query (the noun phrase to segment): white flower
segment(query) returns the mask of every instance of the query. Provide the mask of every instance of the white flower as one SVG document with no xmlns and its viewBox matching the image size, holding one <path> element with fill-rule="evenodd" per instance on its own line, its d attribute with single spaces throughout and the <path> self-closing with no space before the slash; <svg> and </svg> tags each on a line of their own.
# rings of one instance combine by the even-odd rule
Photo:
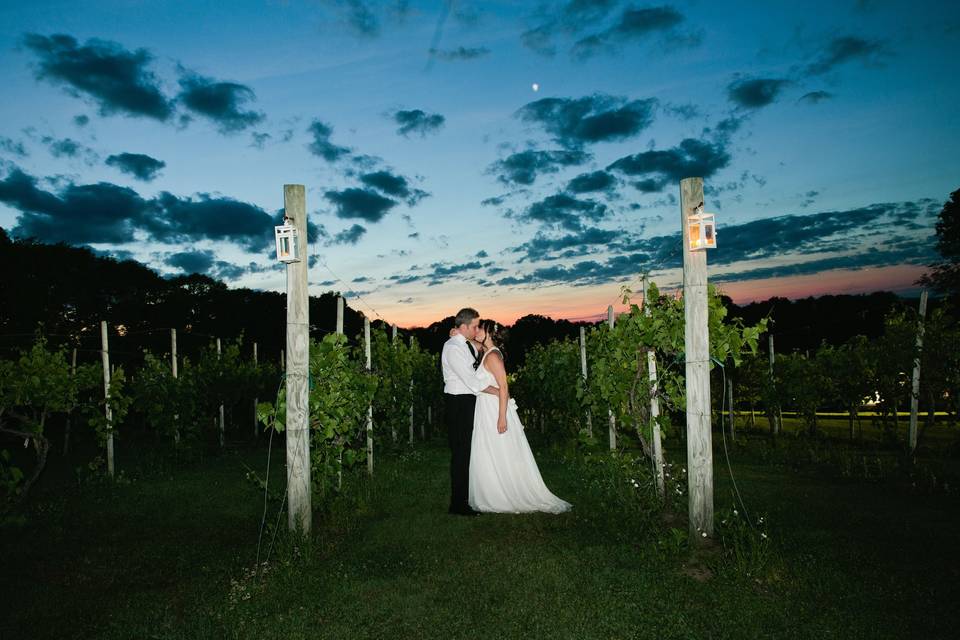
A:
<svg viewBox="0 0 960 640">
<path fill-rule="evenodd" d="M 738 515 L 738 511 L 735 509 L 734 508 L 733 513 L 734 515 Z"/>
<path fill-rule="evenodd" d="M 763 539 L 767 539 L 768 536 L 765 533 L 761 533 L 761 536 Z"/>
<path fill-rule="evenodd" d="M 707 537 L 707 533 L 705 532 L 703 532 L 702 535 L 703 538 L 706 538 Z"/>
</svg>

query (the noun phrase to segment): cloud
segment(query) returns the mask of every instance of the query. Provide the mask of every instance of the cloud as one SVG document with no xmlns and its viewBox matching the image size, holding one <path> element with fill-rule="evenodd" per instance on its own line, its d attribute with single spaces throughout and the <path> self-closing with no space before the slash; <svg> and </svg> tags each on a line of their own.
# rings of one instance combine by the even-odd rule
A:
<svg viewBox="0 0 960 640">
<path fill-rule="evenodd" d="M 213 266 L 214 262 L 214 253 L 210 250 L 199 250 L 197 251 L 187 251 L 171 254 L 165 258 L 164 262 L 168 265 L 181 270 L 187 274 L 199 273 L 200 274 L 207 274 Z"/>
<path fill-rule="evenodd" d="M 620 236 L 621 232 L 614 230 L 606 230 L 594 227 L 588 227 L 579 231 L 551 239 L 540 232 L 531 239 L 519 246 L 512 249 L 513 252 L 525 254 L 521 261 L 525 260 L 536 261 L 547 259 L 554 253 L 572 249 L 580 255 L 589 252 L 590 248 L 597 246 L 603 247 L 611 243 Z"/>
<path fill-rule="evenodd" d="M 479 58 L 490 54 L 490 50 L 485 47 L 467 48 L 460 46 L 455 49 L 447 50 L 442 50 L 434 48 L 429 49 L 429 54 L 433 57 L 445 61 L 470 60 Z"/>
<path fill-rule="evenodd" d="M 581 174 L 569 181 L 565 190 L 575 194 L 596 192 L 612 193 L 617 185 L 617 179 L 608 172 L 601 170 L 588 173 Z"/>
<path fill-rule="evenodd" d="M 81 114 L 74 116 L 73 121 L 78 127 L 85 127 L 88 123 L 89 125 L 90 117 L 84 114 Z"/>
<path fill-rule="evenodd" d="M 359 218 L 371 223 L 379 222 L 398 202 L 368 189 L 348 188 L 340 191 L 327 191 L 324 196 L 336 206 L 336 215 L 341 218 Z"/>
<path fill-rule="evenodd" d="M 552 195 L 532 204 L 519 213 L 515 213 L 510 216 L 520 222 L 529 223 L 538 223 L 543 225 L 552 226 L 556 225 L 571 231 L 580 231 L 583 227 L 583 221 L 587 220 L 595 222 L 604 218 L 608 212 L 607 206 L 593 200 L 581 200 L 566 194 L 561 193 Z"/>
<path fill-rule="evenodd" d="M 488 168 L 488 172 L 497 174 L 498 180 L 505 184 L 516 184 L 529 185 L 533 183 L 539 175 L 547 173 L 556 173 L 560 167 L 565 167 L 579 165 L 588 161 L 592 156 L 588 153 L 577 150 L 527 150 L 511 154 L 507 158 L 496 161 Z"/>
<path fill-rule="evenodd" d="M 255 125 L 264 120 L 264 114 L 256 111 L 244 111 L 246 104 L 255 100 L 255 93 L 247 86 L 238 83 L 218 81 L 182 70 L 182 75 L 178 82 L 181 88 L 178 99 L 188 110 L 205 117 L 214 122 L 221 133 L 233 133 Z"/>
<path fill-rule="evenodd" d="M 817 55 L 815 59 L 804 69 L 804 73 L 809 76 L 823 75 L 833 70 L 840 65 L 859 60 L 866 66 L 881 66 L 883 59 L 890 54 L 884 41 L 878 40 L 869 40 L 856 36 L 847 35 L 833 38 L 826 45 Z"/>
<path fill-rule="evenodd" d="M 326 0 L 326 4 L 334 6 L 340 16 L 342 21 L 354 34 L 363 37 L 372 38 L 380 35 L 380 21 L 367 4 L 361 0 Z"/>
<path fill-rule="evenodd" d="M 486 250 L 480 250 L 480 251 L 476 253 L 474 257 L 481 259 L 489 257 L 489 256 Z"/>
<path fill-rule="evenodd" d="M 351 153 L 351 149 L 333 144 L 330 140 L 333 130 L 331 126 L 316 118 L 308 128 L 308 132 L 313 136 L 313 141 L 307 145 L 308 150 L 315 155 L 329 162 L 335 162 L 341 158 Z"/>
<path fill-rule="evenodd" d="M 422 190 L 411 187 L 407 179 L 400 175 L 393 174 L 385 170 L 367 173 L 360 176 L 360 181 L 366 186 L 375 188 L 387 195 L 403 199 L 409 206 L 413 206 L 429 194 Z"/>
<path fill-rule="evenodd" d="M 23 37 L 23 44 L 38 57 L 36 76 L 53 84 L 63 86 L 69 94 L 76 96 L 85 95 L 97 104 L 101 115 L 121 114 L 167 121 L 173 113 L 173 105 L 161 90 L 159 80 L 148 68 L 154 57 L 145 49 L 130 51 L 115 42 L 91 39 L 81 46 L 73 36 L 62 34 L 48 36 L 28 34 Z"/>
<path fill-rule="evenodd" d="M 11 138 L 0 136 L 0 151 L 23 158 L 29 155 L 22 142 L 13 140 Z"/>
<path fill-rule="evenodd" d="M 640 41 L 658 34 L 665 35 L 670 33 L 670 39 L 679 44 L 696 44 L 700 41 L 695 36 L 678 34 L 675 29 L 684 21 L 683 15 L 671 6 L 637 8 L 629 7 L 625 9 L 616 23 L 607 29 L 579 39 L 573 46 L 573 55 L 581 59 L 591 57 L 602 52 L 611 52 L 616 50 L 618 46 L 634 41 Z"/>
<path fill-rule="evenodd" d="M 151 181 L 156 178 L 158 174 L 167 164 L 163 161 L 156 159 L 144 154 L 128 153 L 122 153 L 109 156 L 105 161 L 107 165 L 114 167 L 125 173 L 131 175 L 140 180 L 147 182 Z"/>
<path fill-rule="evenodd" d="M 40 138 L 40 141 L 45 144 L 52 155 L 57 158 L 76 158 L 81 160 L 90 167 L 99 160 L 98 154 L 92 149 L 70 138 L 57 139 L 47 135 Z"/>
<path fill-rule="evenodd" d="M 834 98 L 834 94 L 821 90 L 817 90 L 805 94 L 798 99 L 798 102 L 805 102 L 808 104 L 817 104 L 825 100 Z"/>
<path fill-rule="evenodd" d="M 0 201 L 20 211 L 13 234 L 19 237 L 32 237 L 47 243 L 64 242 L 70 244 L 121 244 L 144 238 L 158 242 L 184 244 L 202 240 L 227 241 L 252 252 L 259 253 L 266 251 L 273 243 L 273 228 L 282 218 L 282 211 L 273 216 L 257 206 L 230 198 L 201 193 L 191 197 L 180 197 L 164 191 L 153 198 L 146 199 L 132 189 L 105 182 L 82 185 L 68 182 L 53 192 L 40 187 L 36 179 L 15 166 L 0 182 Z M 313 238 L 318 228 L 310 222 L 307 233 Z"/>
<path fill-rule="evenodd" d="M 607 167 L 608 171 L 613 170 L 631 177 L 643 178 L 633 184 L 641 192 L 658 192 L 671 183 L 677 183 L 683 178 L 694 176 L 708 178 L 729 164 L 731 158 L 724 145 L 689 138 L 683 140 L 677 147 L 663 150 L 651 150 L 628 156 L 619 159 Z"/>
<path fill-rule="evenodd" d="M 656 99 L 649 99 L 628 101 L 624 98 L 599 94 L 576 99 L 558 98 L 545 98 L 525 105 L 517 112 L 522 121 L 536 123 L 553 135 L 556 142 L 566 148 L 578 148 L 585 144 L 600 142 L 626 140 L 636 135 L 651 125 L 657 103 Z"/>
<path fill-rule="evenodd" d="M 332 240 L 332 244 L 349 244 L 353 245 L 357 244 L 362 237 L 367 232 L 366 228 L 358 224 L 354 224 L 349 228 L 337 233 Z"/>
<path fill-rule="evenodd" d="M 749 109 L 754 109 L 769 105 L 776 100 L 781 91 L 790 84 L 789 80 L 781 78 L 742 78 L 732 82 L 727 86 L 728 99 L 739 107 Z"/>
<path fill-rule="evenodd" d="M 397 300 L 398 305 L 399 304 L 411 304 L 414 302 L 414 298 L 410 297 L 409 297 Z"/>
<path fill-rule="evenodd" d="M 440 114 L 429 114 L 419 109 L 412 110 L 399 110 L 393 113 L 393 119 L 399 126 L 396 133 L 407 137 L 412 133 L 418 133 L 421 137 L 425 137 L 429 133 L 437 132 L 445 124 L 445 117 Z"/>
</svg>

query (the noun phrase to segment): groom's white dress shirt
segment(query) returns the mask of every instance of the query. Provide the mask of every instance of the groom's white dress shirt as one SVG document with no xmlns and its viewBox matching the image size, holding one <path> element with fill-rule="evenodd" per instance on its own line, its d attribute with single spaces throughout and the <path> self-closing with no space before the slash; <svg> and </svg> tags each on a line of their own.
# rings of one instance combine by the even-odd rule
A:
<svg viewBox="0 0 960 640">
<path fill-rule="evenodd" d="M 464 336 L 459 333 L 452 337 L 444 344 L 441 355 L 441 361 L 445 393 L 457 395 L 469 394 L 476 395 L 482 392 L 485 387 L 479 380 L 473 367 L 474 358 Z"/>
</svg>

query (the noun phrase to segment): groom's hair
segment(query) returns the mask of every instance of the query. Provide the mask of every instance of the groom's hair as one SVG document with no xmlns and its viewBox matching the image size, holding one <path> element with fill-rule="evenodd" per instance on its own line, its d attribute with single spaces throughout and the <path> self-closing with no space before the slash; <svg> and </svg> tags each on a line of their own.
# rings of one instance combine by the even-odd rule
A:
<svg viewBox="0 0 960 640">
<path fill-rule="evenodd" d="M 474 319 L 479 317 L 479 313 L 473 308 L 463 308 L 455 315 L 455 327 L 459 328 L 462 325 L 469 325 Z"/>
</svg>

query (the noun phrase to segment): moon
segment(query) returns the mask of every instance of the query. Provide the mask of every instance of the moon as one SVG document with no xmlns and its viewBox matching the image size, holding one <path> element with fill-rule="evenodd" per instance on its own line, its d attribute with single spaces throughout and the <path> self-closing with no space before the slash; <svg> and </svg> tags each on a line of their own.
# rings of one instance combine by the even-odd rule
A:
<svg viewBox="0 0 960 640">
<path fill-rule="evenodd" d="M 539 83 L 533 83 L 531 87 L 534 92 L 540 91 L 539 90 L 540 86 Z"/>
</svg>

